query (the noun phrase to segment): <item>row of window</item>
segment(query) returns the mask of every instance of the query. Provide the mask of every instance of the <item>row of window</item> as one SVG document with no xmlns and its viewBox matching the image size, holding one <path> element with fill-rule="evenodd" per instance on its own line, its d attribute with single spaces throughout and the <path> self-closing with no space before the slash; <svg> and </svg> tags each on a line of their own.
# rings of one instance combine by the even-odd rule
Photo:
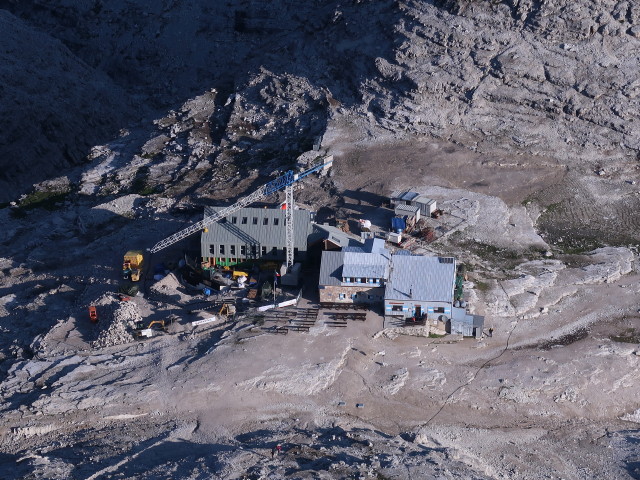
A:
<svg viewBox="0 0 640 480">
<path fill-rule="evenodd" d="M 380 279 L 376 278 L 354 277 L 343 277 L 342 280 L 343 283 L 369 284 L 376 284 L 380 283 Z"/>
<path fill-rule="evenodd" d="M 398 312 L 403 311 L 403 305 L 392 305 L 391 310 L 394 311 Z M 443 307 L 436 307 L 433 309 L 433 313 L 445 313 L 445 308 Z M 417 309 L 421 308 L 420 304 L 415 306 Z"/>
<path fill-rule="evenodd" d="M 223 245 L 225 244 L 215 245 L 211 244 L 208 252 L 213 256 L 232 257 L 238 255 L 245 258 L 248 254 L 253 257 L 257 256 L 259 251 L 261 256 L 278 256 L 278 248 L 274 247 L 260 246 L 256 244 L 248 245 L 240 245 L 238 250 L 237 245 Z M 294 256 L 298 254 L 298 249 L 297 246 L 294 250 Z"/>
<path fill-rule="evenodd" d="M 367 300 L 383 300 L 384 298 L 383 296 L 366 294 L 360 293 L 354 293 L 350 295 L 351 300 L 355 300 L 359 298 L 363 299 L 366 295 Z M 346 294 L 344 293 L 340 293 L 339 295 L 339 299 L 342 300 L 346 299 Z"/>
<path fill-rule="evenodd" d="M 250 217 L 240 217 L 240 224 L 247 225 Z M 230 220 L 232 224 L 238 224 L 239 217 L 235 216 L 231 216 Z M 259 225 L 259 217 L 252 217 L 251 225 Z M 273 218 L 271 224 L 275 226 L 279 226 L 279 218 Z M 262 225 L 270 225 L 269 218 L 262 218 Z M 222 221 L 223 224 L 225 222 L 229 219 L 225 218 Z"/>
</svg>

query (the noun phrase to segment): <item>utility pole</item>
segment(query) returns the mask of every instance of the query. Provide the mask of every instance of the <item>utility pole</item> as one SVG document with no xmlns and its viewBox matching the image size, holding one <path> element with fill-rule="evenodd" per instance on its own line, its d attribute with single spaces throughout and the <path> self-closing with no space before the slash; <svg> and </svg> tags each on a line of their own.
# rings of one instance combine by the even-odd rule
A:
<svg viewBox="0 0 640 480">
<path fill-rule="evenodd" d="M 273 286 L 274 304 L 274 308 L 276 308 L 276 294 L 277 276 L 277 271 L 275 270 L 274 269 Z"/>
</svg>

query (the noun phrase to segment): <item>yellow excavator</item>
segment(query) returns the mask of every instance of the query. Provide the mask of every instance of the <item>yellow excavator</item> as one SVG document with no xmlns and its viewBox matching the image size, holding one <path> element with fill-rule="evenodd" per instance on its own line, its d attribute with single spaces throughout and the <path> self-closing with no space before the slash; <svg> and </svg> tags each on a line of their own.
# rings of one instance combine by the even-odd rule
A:
<svg viewBox="0 0 640 480">
<path fill-rule="evenodd" d="M 130 250 L 124 255 L 123 266 L 123 279 L 128 280 L 135 282 L 139 281 L 142 270 L 143 256 L 142 251 L 136 250 Z"/>
<path fill-rule="evenodd" d="M 148 338 L 152 337 L 154 331 L 161 331 L 166 332 L 169 326 L 172 322 L 172 320 L 155 320 L 148 323 L 142 321 L 136 322 L 136 327 L 134 331 L 134 336 L 137 338 Z"/>
</svg>

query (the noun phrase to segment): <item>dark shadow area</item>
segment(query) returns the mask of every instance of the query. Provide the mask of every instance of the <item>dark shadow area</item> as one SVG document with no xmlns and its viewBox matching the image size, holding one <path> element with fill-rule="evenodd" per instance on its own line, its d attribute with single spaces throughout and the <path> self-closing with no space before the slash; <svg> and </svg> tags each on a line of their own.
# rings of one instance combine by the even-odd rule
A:
<svg viewBox="0 0 640 480">
<path fill-rule="evenodd" d="M 138 478 L 142 475 L 146 478 L 171 479 L 180 478 L 188 478 L 196 466 L 210 474 L 214 474 L 220 471 L 219 455 L 235 450 L 233 446 L 222 444 L 200 444 L 182 440 L 167 440 L 158 445 L 154 445 L 162 440 L 157 438 L 153 438 L 136 444 L 129 450 L 121 454 L 110 456 L 107 451 L 107 459 L 94 463 L 86 462 L 86 458 L 78 458 L 77 468 L 73 473 L 79 478 L 86 478 L 106 468 L 115 466 L 123 460 L 128 459 L 127 462 L 99 478 L 111 478 L 115 475 L 119 478 Z M 92 445 L 82 444 L 78 450 L 78 456 L 84 450 L 90 452 L 96 446 Z M 168 464 L 172 465 L 171 471 L 162 467 Z M 68 451 L 63 453 L 66 457 Z M 135 455 L 135 458 L 127 458 Z M 149 476 L 152 471 L 152 477 Z"/>
<path fill-rule="evenodd" d="M 262 429 L 238 435 L 235 438 L 235 440 L 241 443 L 246 447 L 251 448 L 270 448 L 272 444 L 278 443 L 270 440 L 275 433 L 273 430 L 266 429 Z"/>
<path fill-rule="evenodd" d="M 389 197 L 375 193 L 370 192 L 362 190 L 345 190 L 342 195 L 347 199 L 355 200 L 357 205 L 362 205 L 371 208 L 375 207 L 386 206 L 389 202 Z M 354 205 L 354 203 L 350 201 L 349 205 Z"/>
<path fill-rule="evenodd" d="M 178 3 L 166 5 L 129 2 L 121 6 L 95 2 L 95 9 L 84 5 L 62 7 L 55 2 L 34 7 L 31 3 L 2 1 L 0 5 L 33 27 L 60 41 L 86 64 L 86 69 L 113 82 L 113 88 L 123 92 L 114 97 L 142 116 L 157 116 L 180 105 L 187 99 L 215 87 L 222 107 L 230 94 L 240 89 L 264 90 L 267 96 L 275 84 L 288 82 L 287 75 L 303 79 L 305 96 L 311 90 L 325 93 L 316 99 L 307 98 L 312 110 L 302 113 L 306 118 L 303 126 L 296 120 L 281 126 L 276 134 L 281 142 L 283 136 L 298 146 L 288 155 L 294 159 L 297 152 L 309 150 L 316 136 L 324 132 L 329 108 L 353 107 L 361 101 L 361 90 L 368 80 L 375 77 L 382 84 L 392 82 L 396 90 L 407 82 L 406 89 L 414 88 L 406 79 L 384 79 L 376 65 L 376 58 L 383 58 L 393 63 L 396 44 L 395 26 L 405 15 L 394 0 L 370 2 L 298 2 L 282 8 L 247 8 L 245 1 L 233 0 L 229 2 L 204 2 L 195 5 Z M 55 156 L 76 158 L 76 163 L 84 156 L 89 145 L 94 144 L 108 132 L 115 133 L 114 124 L 121 122 L 120 113 L 110 112 L 103 118 L 97 115 L 85 130 L 95 130 L 94 140 L 79 142 L 72 134 L 62 135 L 68 144 Z M 216 144 L 222 140 L 230 109 L 210 121 L 212 143 Z M 266 158 L 250 158 L 261 163 L 282 152 L 268 150 L 274 138 L 264 138 L 259 141 Z M 247 82 L 261 71 L 270 72 L 267 81 L 252 88 Z M 73 104 L 69 113 L 72 117 L 77 113 Z M 59 82 L 66 81 L 61 71 Z M 288 93 L 287 84 L 281 87 Z M 181 39 L 174 38 L 179 31 Z M 55 83 L 55 77 L 46 81 Z"/>
</svg>

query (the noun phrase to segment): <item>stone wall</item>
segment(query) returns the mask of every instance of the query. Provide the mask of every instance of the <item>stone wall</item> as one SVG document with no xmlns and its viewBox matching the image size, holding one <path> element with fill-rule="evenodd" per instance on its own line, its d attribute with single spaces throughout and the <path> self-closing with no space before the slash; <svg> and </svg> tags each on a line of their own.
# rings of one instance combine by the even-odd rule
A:
<svg viewBox="0 0 640 480">
<path fill-rule="evenodd" d="M 371 288 L 364 285 L 362 286 L 348 286 L 321 286 L 319 289 L 320 302 L 335 303 L 378 303 L 382 304 L 384 300 L 384 288 L 380 287 Z M 357 294 L 355 301 L 351 298 L 353 294 Z M 340 299 L 340 294 L 344 294 L 344 299 Z M 370 299 L 367 297 L 371 295 L 375 298 Z"/>
</svg>

